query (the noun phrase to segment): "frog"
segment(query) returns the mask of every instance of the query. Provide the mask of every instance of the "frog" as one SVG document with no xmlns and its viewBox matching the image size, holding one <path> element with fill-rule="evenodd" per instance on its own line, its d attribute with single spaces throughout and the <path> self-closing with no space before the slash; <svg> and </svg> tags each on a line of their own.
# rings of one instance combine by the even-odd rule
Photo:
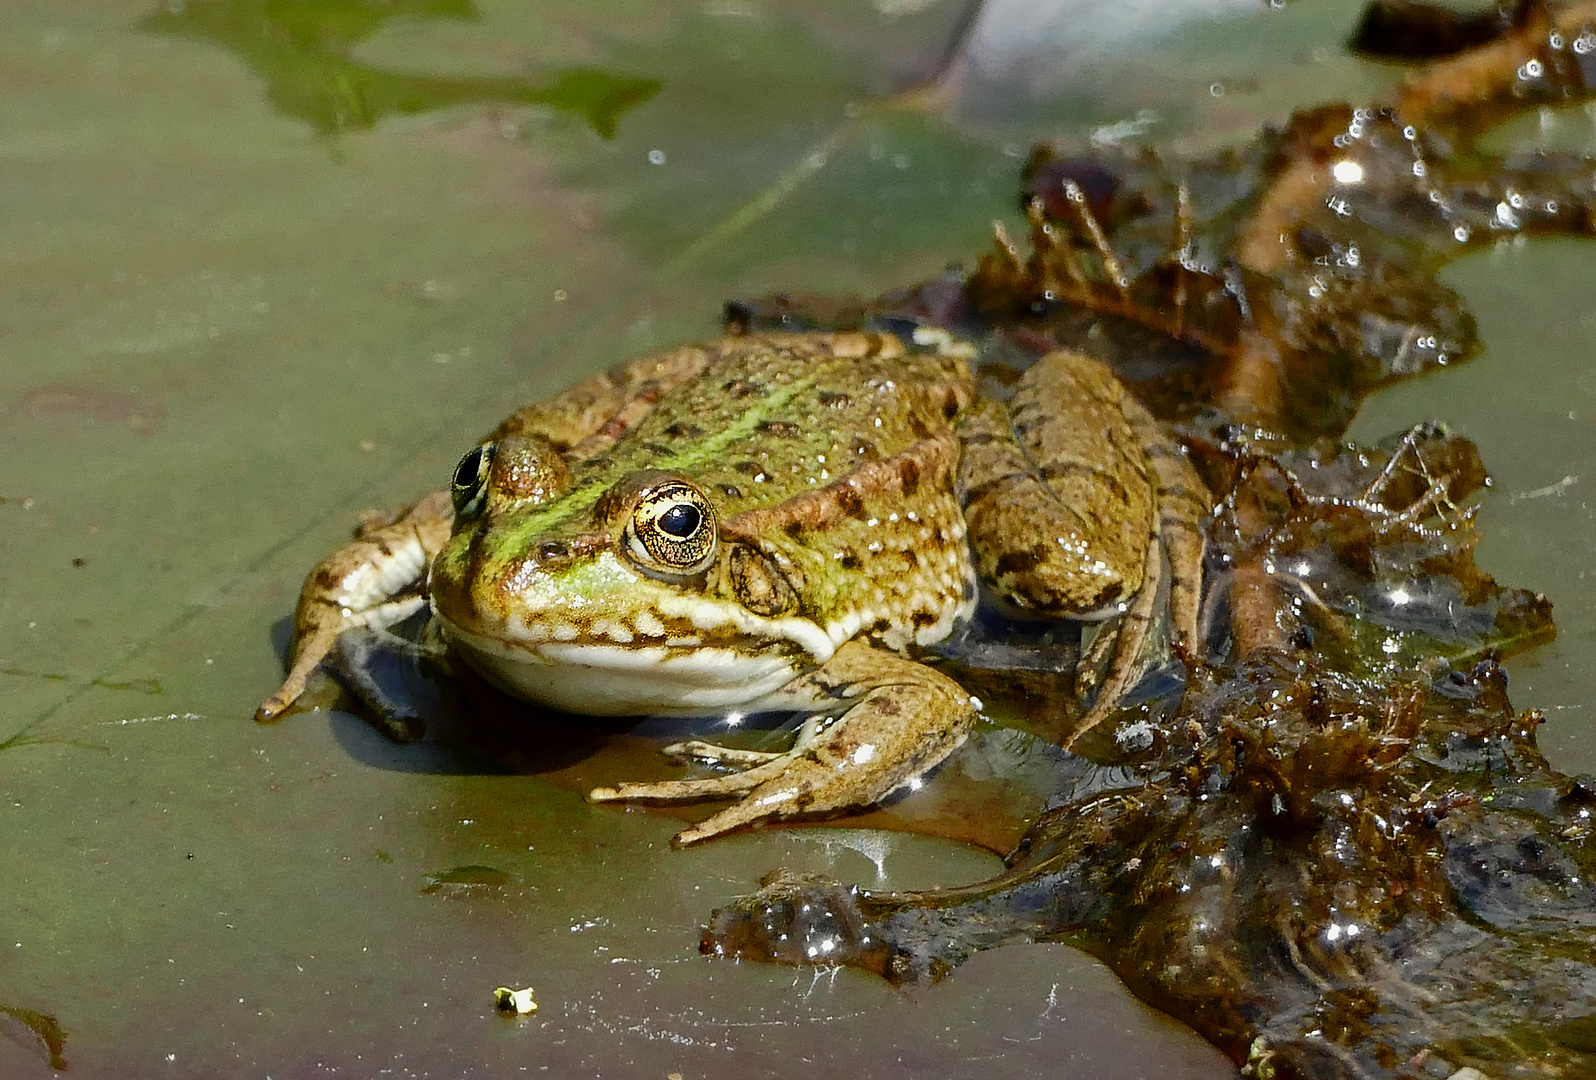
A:
<svg viewBox="0 0 1596 1080">
<path fill-rule="evenodd" d="M 735 801 L 673 837 L 681 847 L 770 820 L 826 816 L 874 805 L 935 769 L 969 737 L 984 706 L 925 654 L 973 616 L 982 598 L 1018 618 L 1100 623 L 1091 653 L 1097 692 L 1069 744 L 1110 715 L 1142 669 L 1141 656 L 1165 595 L 1171 648 L 1189 663 L 1196 649 L 1204 519 L 1211 498 L 1184 451 L 1104 364 L 1074 350 L 1048 351 L 1021 375 L 1006 400 L 979 390 L 970 349 L 944 333 L 865 331 L 740 334 L 643 356 L 514 413 L 461 458 L 449 484 L 360 532 L 313 568 L 299 596 L 287 678 L 256 713 L 263 723 L 283 716 L 346 631 L 387 626 L 426 607 L 451 652 L 509 695 L 572 714 L 726 716 L 781 710 L 804 716 L 789 749 L 754 752 L 693 738 L 664 748 L 671 759 L 713 766 L 712 776 L 605 785 L 589 792 L 590 802 Z"/>
</svg>

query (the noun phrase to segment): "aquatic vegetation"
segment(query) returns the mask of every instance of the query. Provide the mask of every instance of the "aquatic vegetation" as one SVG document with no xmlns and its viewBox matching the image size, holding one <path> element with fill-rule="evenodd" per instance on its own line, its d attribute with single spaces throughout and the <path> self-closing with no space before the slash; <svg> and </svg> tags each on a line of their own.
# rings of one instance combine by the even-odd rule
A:
<svg viewBox="0 0 1596 1080">
<path fill-rule="evenodd" d="M 1557 154 L 1485 154 L 1477 138 L 1514 111 L 1588 97 L 1596 69 L 1596 6 L 1552 12 L 1530 2 L 1480 32 L 1477 26 L 1381 101 L 1302 112 L 1246 147 L 1188 165 L 1149 152 L 1037 150 L 1023 180 L 1029 252 L 1002 234 L 977 268 L 859 304 L 786 296 L 731 305 L 738 326 L 945 325 L 982 339 L 994 382 L 1011 356 L 1073 346 L 1106 362 L 1177 432 L 1219 500 L 1206 529 L 1205 645 L 1182 686 L 1157 686 L 1077 745 L 1095 766 L 1051 805 L 989 883 L 927 893 L 874 893 L 779 871 L 753 896 L 713 914 L 704 952 L 812 964 L 854 964 L 898 982 L 936 981 L 977 950 L 1016 941 L 1067 940 L 1095 952 L 1139 994 L 1205 1033 L 1256 1077 L 1574 1077 L 1596 1072 L 1596 972 L 1589 947 L 1596 914 L 1591 787 L 1551 770 L 1534 745 L 1538 716 L 1512 710 L 1498 659 L 1553 635 L 1547 598 L 1501 587 L 1473 563 L 1474 517 L 1465 502 L 1486 480 L 1474 446 L 1434 423 L 1374 448 L 1338 442 L 1358 404 L 1372 389 L 1468 358 L 1479 344 L 1464 304 L 1434 276 L 1449 257 L 1518 233 L 1588 234 L 1592 226 L 1591 161 Z M 1382 32 L 1400 38 L 1427 8 L 1386 5 Z M 1367 21 L 1358 48 L 1403 53 Z"/>
<path fill-rule="evenodd" d="M 397 20 L 473 20 L 479 17 L 471 0 L 414 0 L 377 4 L 351 0 L 311 3 L 269 3 L 264 0 L 190 0 L 154 12 L 141 23 L 147 31 L 207 40 L 231 50 L 267 82 L 267 94 L 278 109 L 307 122 L 323 135 L 368 128 L 387 116 L 415 114 L 468 103 L 530 104 L 577 115 L 604 138 L 612 137 L 621 114 L 655 96 L 661 85 L 657 80 L 617 74 L 593 68 L 572 68 L 544 78 L 439 76 L 385 70 L 358 62 L 350 53 L 355 46 Z"/>
<path fill-rule="evenodd" d="M 1224 568 L 1228 611 L 1216 617 L 1210 648 L 1232 658 L 1206 668 L 1178 700 L 1155 699 L 1084 749 L 1100 767 L 1095 779 L 1046 812 L 1012 854 L 1005 874 L 981 885 L 922 894 L 877 894 L 781 875 L 743 903 L 716 913 L 705 936 L 705 951 L 801 962 L 854 963 L 901 982 L 938 980 L 977 949 L 1021 940 L 1064 939 L 1095 951 L 1144 997 L 1191 1024 L 1264 1075 L 1389 1076 L 1414 1059 L 1487 1067 L 1493 1076 L 1549 1075 L 1591 1064 L 1582 1042 L 1563 1040 L 1592 1008 L 1588 934 L 1596 909 L 1588 874 L 1591 791 L 1551 771 L 1534 747 L 1535 716 L 1513 713 L 1493 650 L 1528 643 L 1552 632 L 1545 598 L 1496 586 L 1471 563 L 1469 525 L 1451 510 L 1422 521 L 1428 501 L 1464 497 L 1481 478 L 1465 441 L 1430 429 L 1410 433 L 1390 450 L 1248 458 L 1210 530 L 1210 564 Z M 1538 1071 L 1517 1067 L 1532 1045 Z M 1325 490 L 1362 492 L 1358 500 L 1322 494 Z"/>
</svg>

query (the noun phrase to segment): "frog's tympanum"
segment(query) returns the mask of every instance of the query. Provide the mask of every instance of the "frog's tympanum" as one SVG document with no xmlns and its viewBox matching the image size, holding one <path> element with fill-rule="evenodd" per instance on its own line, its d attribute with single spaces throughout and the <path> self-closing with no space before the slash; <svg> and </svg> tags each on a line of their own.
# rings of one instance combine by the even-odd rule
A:
<svg viewBox="0 0 1596 1080">
<path fill-rule="evenodd" d="M 310 576 L 299 601 L 291 673 L 258 715 L 279 716 L 346 628 L 391 623 L 423 602 L 400 597 L 425 577 L 433 613 L 454 650 L 506 692 L 576 714 L 690 714 L 790 710 L 810 713 L 789 751 L 768 754 L 685 741 L 666 752 L 726 769 L 717 777 L 600 787 L 591 799 L 660 801 L 731 797 L 742 800 L 676 837 L 685 845 L 763 819 L 826 813 L 871 804 L 938 764 L 965 740 L 981 705 L 953 680 L 915 658 L 915 649 L 942 641 L 975 610 L 980 590 L 1021 618 L 1115 619 L 1097 698 L 1080 731 L 1107 713 L 1134 678 L 1168 560 L 1171 639 L 1182 652 L 1195 635 L 1200 520 L 1209 496 L 1182 453 L 1102 364 L 1067 350 L 1042 357 L 1003 403 L 977 395 L 967 359 L 952 348 L 907 345 L 891 334 L 848 333 L 733 337 L 645 357 L 514 414 L 458 464 L 452 484 L 328 556 Z"/>
</svg>

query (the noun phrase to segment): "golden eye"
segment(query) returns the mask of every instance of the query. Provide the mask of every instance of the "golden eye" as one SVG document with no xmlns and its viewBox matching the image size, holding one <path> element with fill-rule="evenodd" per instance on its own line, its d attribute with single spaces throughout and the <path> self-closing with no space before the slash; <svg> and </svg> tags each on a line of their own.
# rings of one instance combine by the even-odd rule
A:
<svg viewBox="0 0 1596 1080">
<path fill-rule="evenodd" d="M 484 501 L 488 477 L 495 450 L 495 443 L 487 442 L 473 449 L 463 456 L 453 473 L 451 488 L 453 507 L 457 518 L 466 518 L 480 511 Z"/>
<path fill-rule="evenodd" d="M 717 529 L 714 511 L 707 498 L 693 486 L 682 481 L 671 480 L 649 491 L 639 501 L 627 529 L 625 550 L 642 569 L 671 574 L 694 574 L 706 569 L 715 558 Z"/>
</svg>

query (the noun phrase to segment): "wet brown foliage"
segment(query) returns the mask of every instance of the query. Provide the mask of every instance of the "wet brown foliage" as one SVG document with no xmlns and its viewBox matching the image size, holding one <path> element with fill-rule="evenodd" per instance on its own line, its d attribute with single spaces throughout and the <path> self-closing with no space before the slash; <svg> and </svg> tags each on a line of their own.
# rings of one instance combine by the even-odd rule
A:
<svg viewBox="0 0 1596 1080">
<path fill-rule="evenodd" d="M 1501 156 L 1479 151 L 1478 136 L 1518 110 L 1589 98 L 1596 79 L 1596 4 L 1458 19 L 1406 2 L 1383 5 L 1364 22 L 1356 47 L 1387 56 L 1412 55 L 1413 28 L 1451 20 L 1443 56 L 1378 102 L 1302 112 L 1246 147 L 1197 163 L 1169 163 L 1146 151 L 1090 155 L 1039 147 L 1021 185 L 1030 234 L 1024 249 L 1001 231 L 978 267 L 862 304 L 784 297 L 730 306 L 734 326 L 949 326 L 983 341 L 988 375 L 1052 347 L 1076 347 L 1108 362 L 1181 437 L 1218 498 L 1207 532 L 1204 646 L 1181 689 L 1156 690 L 1082 741 L 1079 766 L 992 882 L 926 894 L 877 894 L 787 873 L 711 919 L 704 951 L 795 962 L 853 963 L 899 982 L 935 981 L 979 948 L 1023 940 L 1071 940 L 1099 954 L 1141 995 L 1202 1031 L 1257 1077 L 1446 1077 L 1469 1066 L 1492 1078 L 1596 1076 L 1596 848 L 1590 840 L 1596 790 L 1550 769 L 1534 745 L 1537 716 L 1512 710 L 1498 659 L 1553 635 L 1547 599 L 1500 586 L 1475 565 L 1471 496 L 1486 480 L 1474 446 L 1435 423 L 1361 449 L 1339 441 L 1359 402 L 1375 388 L 1468 358 L 1478 348 L 1472 318 L 1434 274 L 1450 256 L 1520 233 L 1589 234 L 1593 226 L 1592 161 L 1548 154 Z"/>
</svg>

